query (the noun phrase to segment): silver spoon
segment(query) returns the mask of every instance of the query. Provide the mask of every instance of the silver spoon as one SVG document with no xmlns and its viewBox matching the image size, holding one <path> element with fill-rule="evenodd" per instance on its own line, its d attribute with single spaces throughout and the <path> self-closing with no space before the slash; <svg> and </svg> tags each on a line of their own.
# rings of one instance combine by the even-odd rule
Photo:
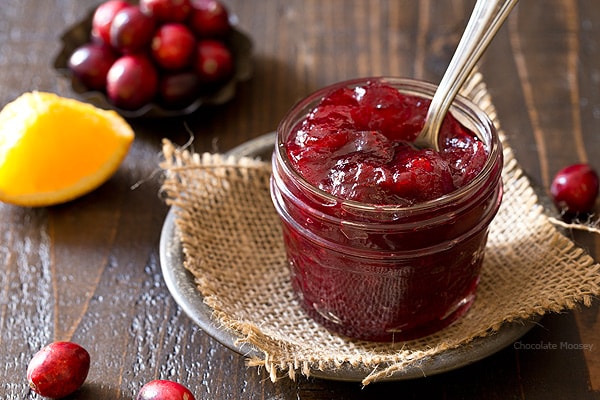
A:
<svg viewBox="0 0 600 400">
<path fill-rule="evenodd" d="M 443 120 L 453 100 L 485 50 L 518 0 L 477 0 L 470 18 L 456 50 L 444 75 L 433 97 L 425 119 L 423 129 L 414 141 L 415 145 L 420 148 L 432 148 L 439 151 L 439 131 Z"/>
</svg>

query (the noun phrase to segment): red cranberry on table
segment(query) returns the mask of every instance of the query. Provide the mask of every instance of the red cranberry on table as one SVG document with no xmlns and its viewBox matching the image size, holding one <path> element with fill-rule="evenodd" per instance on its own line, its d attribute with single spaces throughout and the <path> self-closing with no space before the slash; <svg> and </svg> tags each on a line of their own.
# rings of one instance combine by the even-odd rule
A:
<svg viewBox="0 0 600 400">
<path fill-rule="evenodd" d="M 89 371 L 90 363 L 90 357 L 88 352 L 78 344 L 70 342 L 53 342 L 43 348 L 37 353 L 33 357 L 29 363 L 27 370 L 27 379 L 32 390 L 42 396 L 52 398 L 62 398 L 78 390 L 83 384 Z"/>
<path fill-rule="evenodd" d="M 152 16 L 161 22 L 182 22 L 186 21 L 190 14 L 192 9 L 190 2 L 190 0 L 140 0 L 139 5 L 141 10 L 146 14 Z"/>
<path fill-rule="evenodd" d="M 83 84 L 89 89 L 102 90 L 106 87 L 106 79 L 109 69 L 117 58 L 115 52 L 107 45 L 103 43 L 87 43 L 77 48 L 72 54 L 68 61 L 68 66 Z"/>
<path fill-rule="evenodd" d="M 231 27 L 229 21 L 229 15 L 228 11 L 222 3 L 217 0 L 191 0 L 192 6 L 192 10 L 190 18 L 190 25 L 199 37 L 208 38 L 220 38 L 225 36 L 230 31 Z"/>
<path fill-rule="evenodd" d="M 92 30 L 91 34 L 93 39 L 109 44 L 110 42 L 110 27 L 115 15 L 121 10 L 131 5 L 127 2 L 122 0 L 109 0 L 99 5 L 94 12 L 92 19 Z"/>
<path fill-rule="evenodd" d="M 136 400 L 195 400 L 195 398 L 188 388 L 176 382 L 165 380 L 154 380 L 145 384 L 138 393 Z"/>
<path fill-rule="evenodd" d="M 216 83 L 221 82 L 230 77 L 233 72 L 233 58 L 229 49 L 220 41 L 209 39 L 198 41 L 197 47 L 196 58 L 194 65 L 195 70 L 202 82 L 209 83 Z"/>
<path fill-rule="evenodd" d="M 152 38 L 151 47 L 151 51 L 154 59 L 159 66 L 168 70 L 180 70 L 190 65 L 196 48 L 196 40 L 193 34 L 186 25 L 179 23 L 168 23 L 159 27 Z"/>
<path fill-rule="evenodd" d="M 144 50 L 149 44 L 155 31 L 155 22 L 154 18 L 142 13 L 139 7 L 135 6 L 130 6 L 119 11 L 114 17 L 110 29 L 110 42 L 113 47 L 124 53 L 132 53 Z"/>
<path fill-rule="evenodd" d="M 566 167 L 559 171 L 555 176 L 552 182 L 550 190 L 552 197 L 554 203 L 559 210 L 567 214 L 589 213 L 593 210 L 599 190 L 599 177 L 589 164 L 575 164 Z"/>
<path fill-rule="evenodd" d="M 107 94 L 112 103 L 121 108 L 129 110 L 134 110 L 139 108 L 150 102 L 154 97 L 157 91 L 158 79 L 158 74 L 154 66 L 146 56 L 140 54 L 132 55 L 123 55 L 113 64 L 108 73 L 107 78 Z"/>
</svg>

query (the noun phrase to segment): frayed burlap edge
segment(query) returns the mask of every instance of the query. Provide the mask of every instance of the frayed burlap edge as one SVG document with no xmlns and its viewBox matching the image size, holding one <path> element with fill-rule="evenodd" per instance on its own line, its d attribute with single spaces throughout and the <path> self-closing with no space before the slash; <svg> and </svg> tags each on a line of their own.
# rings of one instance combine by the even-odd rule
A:
<svg viewBox="0 0 600 400">
<path fill-rule="evenodd" d="M 165 179 L 162 189 L 176 213 L 176 225 L 180 233 L 186 268 L 194 275 L 198 289 L 222 326 L 239 338 L 236 344 L 243 351 L 244 345 L 256 350 L 248 361 L 249 365 L 265 367 L 273 381 L 285 373 L 293 380 L 298 373 L 308 376 L 314 371 L 332 371 L 355 368 L 366 371 L 362 384 L 379 381 L 409 367 L 417 366 L 425 359 L 465 345 L 478 338 L 493 334 L 509 322 L 522 321 L 551 312 L 561 312 L 582 304 L 588 307 L 600 291 L 600 267 L 589 255 L 560 233 L 547 216 L 529 181 L 517 163 L 501 131 L 505 162 L 503 172 L 505 194 L 502 206 L 491 227 L 478 296 L 472 308 L 463 318 L 442 331 L 428 337 L 408 342 L 390 344 L 355 341 L 329 332 L 304 315 L 289 286 L 278 218 L 271 203 L 269 192 L 270 164 L 259 160 L 228 157 L 218 154 L 199 154 L 177 148 L 166 139 L 163 144 Z M 496 112 L 481 76 L 477 72 L 461 91 L 485 111 L 499 128 Z"/>
</svg>

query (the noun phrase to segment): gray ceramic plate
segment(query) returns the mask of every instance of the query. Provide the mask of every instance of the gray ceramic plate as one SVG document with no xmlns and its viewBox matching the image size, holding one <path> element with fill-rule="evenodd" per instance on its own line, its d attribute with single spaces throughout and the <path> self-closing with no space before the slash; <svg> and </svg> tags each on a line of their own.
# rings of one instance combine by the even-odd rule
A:
<svg viewBox="0 0 600 400">
<path fill-rule="evenodd" d="M 183 258 L 182 247 L 176 230 L 174 213 L 172 209 L 168 214 L 163 227 L 160 243 L 160 258 L 163 275 L 170 293 L 186 314 L 208 334 L 230 349 L 246 356 L 255 355 L 262 358 L 258 350 L 250 350 L 246 344 L 243 350 L 234 344 L 238 337 L 235 333 L 225 330 L 212 316 L 212 309 L 205 304 L 202 296 L 195 286 L 192 275 L 183 267 Z M 475 340 L 466 345 L 426 358 L 416 366 L 399 371 L 383 379 L 388 381 L 414 379 L 450 371 L 476 362 L 510 345 L 536 325 L 536 320 L 508 324 L 496 334 Z M 269 133 L 234 148 L 228 154 L 268 159 L 271 155 L 275 141 L 275 133 Z M 311 370 L 311 376 L 326 379 L 345 381 L 362 381 L 372 370 L 369 370 L 348 366 L 344 369 L 333 371 Z"/>
</svg>

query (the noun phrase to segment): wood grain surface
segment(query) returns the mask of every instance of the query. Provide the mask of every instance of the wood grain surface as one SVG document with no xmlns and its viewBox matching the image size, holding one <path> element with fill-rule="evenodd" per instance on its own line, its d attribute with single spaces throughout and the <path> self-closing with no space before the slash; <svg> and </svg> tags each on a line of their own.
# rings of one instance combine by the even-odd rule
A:
<svg viewBox="0 0 600 400">
<path fill-rule="evenodd" d="M 133 399 L 143 383 L 156 378 L 176 380 L 188 386 L 199 399 L 380 399 L 384 398 L 431 399 L 600 399 L 600 330 L 598 302 L 589 308 L 549 316 L 516 343 L 483 360 L 451 372 L 415 380 L 367 385 L 304 378 L 271 382 L 265 371 L 247 366 L 244 357 L 227 349 L 198 328 L 173 300 L 161 276 L 158 247 L 161 228 L 168 209 L 159 193 L 161 178 L 158 167 L 162 137 L 183 145 L 192 137 L 195 151 L 224 151 L 274 129 L 288 108 L 297 100 L 324 85 L 359 76 L 391 75 L 420 78 L 438 82 L 462 33 L 474 0 L 223 0 L 238 19 L 238 27 L 253 39 L 253 77 L 238 86 L 235 98 L 224 106 L 204 108 L 190 117 L 159 120 L 130 120 L 137 137 L 129 155 L 113 178 L 90 194 L 60 206 L 32 209 L 0 204 L 0 399 L 37 399 L 27 386 L 25 371 L 32 354 L 53 340 L 74 340 L 88 349 L 93 361 L 87 383 L 70 399 Z M 521 166 L 544 195 L 556 171 L 570 163 L 589 162 L 600 171 L 600 3 L 596 0 L 521 0 L 483 58 L 480 67 L 497 110 L 500 123 Z M 0 15 L 0 107 L 29 90 L 49 91 L 75 97 L 69 83 L 54 71 L 51 62 L 61 47 L 60 34 L 99 3 L 95 0 L 3 0 Z M 523 350 L 518 344 L 557 343 L 593 345 L 592 350 Z M 600 234 L 568 232 L 578 244 L 594 255 L 600 254 Z"/>
</svg>

